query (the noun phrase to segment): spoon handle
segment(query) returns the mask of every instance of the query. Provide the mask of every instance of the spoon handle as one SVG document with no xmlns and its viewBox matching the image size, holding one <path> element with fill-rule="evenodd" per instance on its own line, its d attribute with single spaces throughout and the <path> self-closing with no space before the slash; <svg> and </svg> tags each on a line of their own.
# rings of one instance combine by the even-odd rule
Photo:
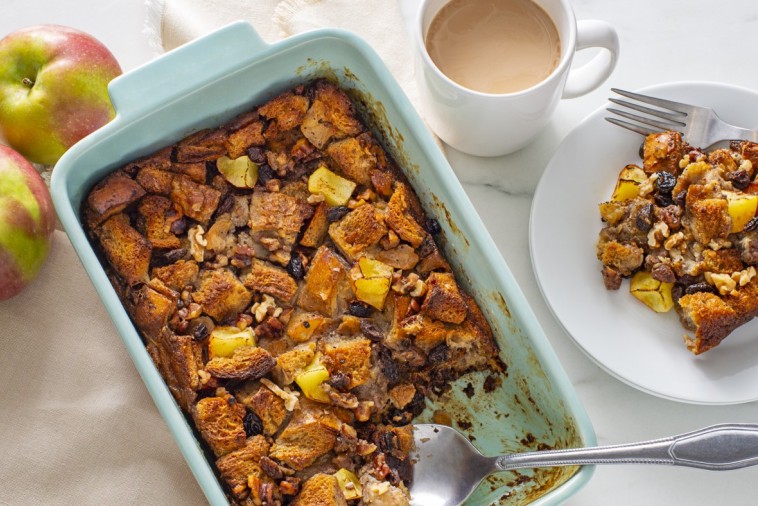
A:
<svg viewBox="0 0 758 506">
<path fill-rule="evenodd" d="M 608 464 L 660 464 L 684 466 L 713 470 L 730 470 L 758 464 L 758 424 L 721 424 L 682 434 L 665 438 L 635 443 L 584 448 L 543 451 L 500 456 L 494 458 L 498 470 L 506 470 L 522 468 L 579 465 Z"/>
</svg>

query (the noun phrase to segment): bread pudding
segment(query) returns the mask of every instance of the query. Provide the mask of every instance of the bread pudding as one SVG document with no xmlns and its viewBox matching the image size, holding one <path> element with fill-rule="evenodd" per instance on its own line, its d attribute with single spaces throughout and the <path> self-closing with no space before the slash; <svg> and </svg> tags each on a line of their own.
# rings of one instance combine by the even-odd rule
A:
<svg viewBox="0 0 758 506">
<path fill-rule="evenodd" d="M 755 267 L 758 263 L 758 182 L 753 182 L 758 168 L 758 144 L 746 141 L 732 142 L 729 147 L 708 152 L 688 145 L 680 133 L 671 131 L 647 135 L 642 150 L 642 166 L 628 165 L 622 169 L 610 201 L 599 204 L 603 225 L 597 245 L 597 257 L 603 264 L 602 273 L 606 288 L 614 290 L 621 286 L 622 278 L 631 277 L 630 292 L 656 312 L 676 310 L 683 325 L 691 333 L 684 336 L 686 347 L 697 355 L 716 346 L 734 330 L 758 315 L 758 281 Z"/>
<path fill-rule="evenodd" d="M 503 371 L 491 330 L 475 300 L 460 285 L 438 244 L 439 223 L 426 215 L 409 181 L 357 114 L 347 94 L 328 80 L 315 80 L 285 92 L 216 128 L 201 130 L 153 154 L 124 165 L 94 185 L 83 203 L 82 220 L 114 287 L 173 396 L 193 426 L 233 504 L 270 505 L 410 504 L 407 486 L 412 476 L 412 420 L 425 409 L 425 400 L 449 389 L 453 380 L 473 371 Z"/>
</svg>

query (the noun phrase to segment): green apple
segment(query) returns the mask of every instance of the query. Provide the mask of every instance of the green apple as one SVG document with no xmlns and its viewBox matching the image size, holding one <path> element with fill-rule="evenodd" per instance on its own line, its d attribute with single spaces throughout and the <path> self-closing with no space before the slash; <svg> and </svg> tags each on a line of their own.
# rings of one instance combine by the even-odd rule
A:
<svg viewBox="0 0 758 506">
<path fill-rule="evenodd" d="M 108 83 L 122 72 L 118 62 L 106 47 L 90 35 L 72 28 L 55 25 L 39 25 L 15 31 L 0 40 L 0 129 L 10 146 L 33 162 L 52 166 L 67 149 L 79 140 L 111 120 L 115 115 L 107 89 Z"/>
<path fill-rule="evenodd" d="M 32 165 L 19 154 L 6 146 L 0 145 L 0 301 L 9 298 L 17 294 L 38 274 L 50 251 L 56 216 L 49 192 L 44 182 Z"/>
</svg>

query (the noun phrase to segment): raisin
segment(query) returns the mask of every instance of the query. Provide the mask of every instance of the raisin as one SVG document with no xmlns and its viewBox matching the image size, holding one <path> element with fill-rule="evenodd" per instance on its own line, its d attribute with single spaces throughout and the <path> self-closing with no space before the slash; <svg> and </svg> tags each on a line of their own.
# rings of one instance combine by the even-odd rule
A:
<svg viewBox="0 0 758 506">
<path fill-rule="evenodd" d="M 360 328 L 363 335 L 369 339 L 374 342 L 381 342 L 385 336 L 380 329 L 373 323 L 367 320 L 362 320 L 360 323 Z"/>
<path fill-rule="evenodd" d="M 644 148 L 645 144 L 644 140 L 642 144 L 641 142 L 639 149 L 638 150 L 638 154 L 640 158 L 644 158 Z"/>
<path fill-rule="evenodd" d="M 393 358 L 390 351 L 386 349 L 382 349 L 379 354 L 380 364 L 380 368 L 387 379 L 389 385 L 395 385 L 401 378 L 401 372 L 398 365 Z"/>
<path fill-rule="evenodd" d="M 219 216 L 225 213 L 231 212 L 234 206 L 235 202 L 234 194 L 227 194 L 223 199 L 215 212 L 215 216 Z"/>
<path fill-rule="evenodd" d="M 251 161 L 259 165 L 264 164 L 268 161 L 264 149 L 257 146 L 253 146 L 247 149 L 247 154 Z"/>
<path fill-rule="evenodd" d="M 666 193 L 657 193 L 654 198 L 655 204 L 660 207 L 668 207 L 674 203 L 673 199 L 671 195 Z"/>
<path fill-rule="evenodd" d="M 371 316 L 373 312 L 372 307 L 365 303 L 360 301 L 354 300 L 349 303 L 348 312 L 353 316 L 364 318 Z"/>
<path fill-rule="evenodd" d="M 652 227 L 653 221 L 653 204 L 648 203 L 640 210 L 636 217 L 635 222 L 636 227 L 641 231 L 646 232 Z"/>
<path fill-rule="evenodd" d="M 349 208 L 345 206 L 337 206 L 335 207 L 330 207 L 327 211 L 326 217 L 328 222 L 332 223 L 338 221 L 348 213 L 351 212 Z"/>
<path fill-rule="evenodd" d="M 698 282 L 700 283 L 691 284 L 685 288 L 685 294 L 692 294 L 700 292 L 716 293 L 716 289 L 711 285 L 705 282 Z"/>
<path fill-rule="evenodd" d="M 740 169 L 732 172 L 727 175 L 727 179 L 731 181 L 734 187 L 740 190 L 743 190 L 748 187 L 751 181 L 749 174 L 744 170 Z"/>
<path fill-rule="evenodd" d="M 350 382 L 350 378 L 347 374 L 337 372 L 333 374 L 327 382 L 330 386 L 339 391 L 347 392 Z"/>
<path fill-rule="evenodd" d="M 664 171 L 665 172 L 659 172 L 655 182 L 658 193 L 671 194 L 677 182 L 677 178 L 672 174 Z"/>
<path fill-rule="evenodd" d="M 193 337 L 196 341 L 201 341 L 207 338 L 214 329 L 214 323 L 208 316 L 201 316 L 190 321 L 186 332 Z"/>
<path fill-rule="evenodd" d="M 258 174 L 258 179 L 261 184 L 265 185 L 268 181 L 277 177 L 277 175 L 273 169 L 269 165 L 264 163 L 264 164 L 259 165 Z"/>
<path fill-rule="evenodd" d="M 177 235 L 181 235 L 185 233 L 187 229 L 187 221 L 183 218 L 175 221 L 171 224 L 170 229 L 171 233 Z"/>
<path fill-rule="evenodd" d="M 302 258 L 299 253 L 295 252 L 295 253 L 291 255 L 290 261 L 287 266 L 287 271 L 294 279 L 299 280 L 303 278 L 305 274 L 305 267 L 304 269 Z"/>
<path fill-rule="evenodd" d="M 243 420 L 243 424 L 246 435 L 249 437 L 261 434 L 263 433 L 263 425 L 261 419 L 254 413 L 250 411 L 247 411 Z"/>
<path fill-rule="evenodd" d="M 750 232 L 754 231 L 758 229 L 758 216 L 757 216 L 750 219 L 745 226 L 743 230 L 743 232 Z"/>
<path fill-rule="evenodd" d="M 433 235 L 437 234 L 441 231 L 441 227 L 437 219 L 429 218 L 424 222 L 424 229 L 429 233 Z"/>
</svg>

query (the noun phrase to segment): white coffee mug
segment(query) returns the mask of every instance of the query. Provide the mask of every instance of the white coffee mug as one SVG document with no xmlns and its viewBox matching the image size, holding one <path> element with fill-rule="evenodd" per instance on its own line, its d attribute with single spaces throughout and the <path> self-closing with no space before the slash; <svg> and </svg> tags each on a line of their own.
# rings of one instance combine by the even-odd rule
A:
<svg viewBox="0 0 758 506">
<path fill-rule="evenodd" d="M 583 95 L 596 88 L 606 80 L 615 67 L 619 51 L 618 35 L 612 26 L 601 20 L 584 20 L 577 22 L 568 0 L 534 0 L 550 17 L 556 26 L 561 42 L 561 60 L 548 78 L 531 87 L 514 93 L 494 94 L 479 92 L 463 87 L 446 76 L 432 61 L 425 44 L 427 33 L 434 17 L 451 0 L 422 0 L 414 26 L 417 51 L 416 75 L 422 112 L 431 128 L 445 143 L 462 152 L 480 156 L 499 156 L 513 152 L 527 145 L 546 124 L 561 98 L 571 98 Z M 594 47 L 605 49 L 577 68 L 570 68 L 575 51 Z"/>
</svg>

